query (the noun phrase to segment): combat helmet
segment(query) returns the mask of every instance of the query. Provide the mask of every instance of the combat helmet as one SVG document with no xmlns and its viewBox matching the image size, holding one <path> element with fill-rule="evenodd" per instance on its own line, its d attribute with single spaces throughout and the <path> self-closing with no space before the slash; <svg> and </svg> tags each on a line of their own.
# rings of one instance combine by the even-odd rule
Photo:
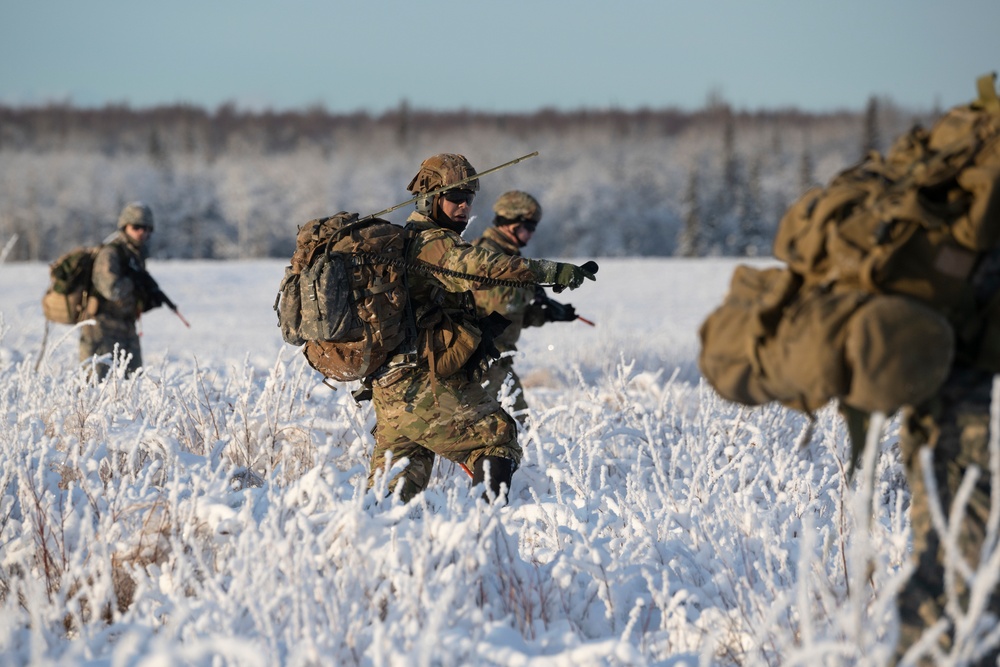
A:
<svg viewBox="0 0 1000 667">
<path fill-rule="evenodd" d="M 513 190 L 504 193 L 495 202 L 493 208 L 495 215 L 494 224 L 498 226 L 515 223 L 538 223 L 542 216 L 542 208 L 538 201 L 531 195 L 525 192 L 517 190 Z"/>
<path fill-rule="evenodd" d="M 147 227 L 151 232 L 154 228 L 154 222 L 152 210 L 147 204 L 139 201 L 135 201 L 126 205 L 121 212 L 118 220 L 117 227 L 119 230 L 123 230 L 129 225 L 140 227 Z"/>
<path fill-rule="evenodd" d="M 459 154 L 441 153 L 426 159 L 422 162 L 418 172 L 407 186 L 407 190 L 415 195 L 431 192 L 475 175 L 477 173 L 465 156 Z M 440 213 L 439 200 L 442 192 L 430 198 L 417 199 L 416 210 L 440 223 L 444 221 Z M 474 192 L 479 191 L 479 179 L 473 179 L 461 185 L 459 189 Z"/>
</svg>

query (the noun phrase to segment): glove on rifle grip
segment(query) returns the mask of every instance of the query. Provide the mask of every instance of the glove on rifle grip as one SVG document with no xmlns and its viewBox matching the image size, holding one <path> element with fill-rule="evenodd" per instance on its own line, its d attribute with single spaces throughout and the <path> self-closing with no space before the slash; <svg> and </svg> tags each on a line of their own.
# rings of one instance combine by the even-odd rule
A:
<svg viewBox="0 0 1000 667">
<path fill-rule="evenodd" d="M 574 307 L 570 304 L 564 304 L 553 300 L 549 300 L 546 309 L 547 319 L 552 322 L 571 321 L 575 320 L 577 316 Z"/>
</svg>

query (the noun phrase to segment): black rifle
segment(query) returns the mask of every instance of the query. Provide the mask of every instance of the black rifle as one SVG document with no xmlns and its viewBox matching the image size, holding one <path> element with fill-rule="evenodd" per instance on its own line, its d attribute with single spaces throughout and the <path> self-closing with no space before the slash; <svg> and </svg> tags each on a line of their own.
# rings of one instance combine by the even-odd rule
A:
<svg viewBox="0 0 1000 667">
<path fill-rule="evenodd" d="M 568 321 L 579 320 L 591 326 L 597 326 L 594 322 L 575 313 L 575 309 L 570 305 L 559 302 L 551 298 L 541 286 L 536 286 L 535 295 L 535 301 L 548 311 L 549 317 L 552 321 Z"/>
<path fill-rule="evenodd" d="M 190 324 L 179 311 L 175 303 L 165 294 L 156 281 L 147 271 L 141 270 L 133 269 L 132 276 L 134 282 L 140 293 L 144 294 L 149 301 L 152 308 L 161 305 L 165 305 L 173 311 L 186 327 L 190 328 Z"/>
</svg>

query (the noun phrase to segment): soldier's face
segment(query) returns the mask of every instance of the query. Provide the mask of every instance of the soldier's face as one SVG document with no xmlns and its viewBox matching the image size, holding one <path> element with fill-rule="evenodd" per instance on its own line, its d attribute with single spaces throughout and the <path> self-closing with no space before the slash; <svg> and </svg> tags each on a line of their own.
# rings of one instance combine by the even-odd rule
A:
<svg viewBox="0 0 1000 667">
<path fill-rule="evenodd" d="M 442 213 L 452 221 L 461 225 L 466 225 L 468 222 L 472 204 L 474 197 L 474 193 L 459 190 L 461 191 L 448 192 L 441 196 L 439 205 Z"/>
<path fill-rule="evenodd" d="M 144 226 L 128 225 L 125 228 L 125 233 L 132 241 L 141 246 L 147 242 L 152 233 L 152 229 Z"/>
<path fill-rule="evenodd" d="M 520 247 L 525 247 L 531 239 L 537 224 L 536 222 L 520 222 L 518 223 L 501 226 L 500 229 L 515 243 Z"/>
<path fill-rule="evenodd" d="M 531 239 L 536 228 L 534 224 L 516 224 L 513 232 L 516 240 L 520 245 L 522 247 L 526 246 Z"/>
</svg>

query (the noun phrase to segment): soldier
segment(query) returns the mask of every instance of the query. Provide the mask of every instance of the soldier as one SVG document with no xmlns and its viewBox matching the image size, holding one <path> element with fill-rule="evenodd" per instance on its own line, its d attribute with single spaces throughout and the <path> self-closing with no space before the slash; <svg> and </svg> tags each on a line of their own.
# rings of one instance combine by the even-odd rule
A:
<svg viewBox="0 0 1000 667">
<path fill-rule="evenodd" d="M 956 620 L 947 607 L 945 564 L 949 557 L 931 520 L 930 491 L 924 481 L 924 466 L 919 454 L 924 445 L 931 449 L 930 474 L 936 483 L 936 495 L 946 518 L 951 518 L 959 487 L 969 468 L 978 467 L 979 474 L 968 498 L 956 536 L 960 553 L 951 557 L 964 559 L 971 568 L 988 556 L 981 552 L 986 538 L 991 508 L 990 427 L 991 392 L 994 385 L 994 371 L 977 362 L 978 351 L 959 341 L 950 375 L 935 397 L 923 405 L 904 409 L 901 424 L 900 445 L 911 495 L 910 514 L 915 570 L 897 599 L 901 627 L 896 656 L 897 661 L 922 637 L 923 633 L 943 619 L 949 621 L 938 643 L 944 651 L 950 648 Z M 985 308 L 996 307 L 1000 286 L 1000 251 L 994 250 L 981 263 L 973 279 L 978 303 Z M 963 609 L 968 605 L 970 592 L 961 573 L 954 579 Z M 1000 618 L 1000 591 L 994 586 L 987 601 L 987 610 Z M 971 665 L 996 665 L 1000 650 L 995 647 Z M 936 665 L 936 661 L 926 654 L 917 665 Z"/>
<path fill-rule="evenodd" d="M 522 458 L 514 421 L 479 383 L 489 343 L 489 328 L 478 318 L 470 291 L 494 285 L 498 279 L 527 288 L 543 282 L 577 289 L 585 279 L 595 280 L 596 264 L 587 269 L 570 264 L 510 256 L 470 245 L 460 237 L 468 223 L 472 204 L 479 185 L 475 178 L 451 190 L 417 200 L 416 211 L 409 216 L 406 227 L 416 234 L 407 247 L 408 266 L 425 266 L 427 271 L 408 271 L 408 291 L 416 330 L 370 379 L 377 425 L 369 481 L 370 487 L 389 460 L 408 459 L 407 467 L 390 480 L 390 489 L 398 489 L 405 502 L 427 487 L 436 454 L 445 457 L 469 470 L 474 485 L 487 482 L 486 498 L 501 498 Z M 425 159 L 407 189 L 415 195 L 428 193 L 477 175 L 464 155 L 441 154 Z"/>
<path fill-rule="evenodd" d="M 523 328 L 537 326 L 556 321 L 573 321 L 578 317 L 572 305 L 558 303 L 547 298 L 542 288 L 538 286 L 518 287 L 501 286 L 474 292 L 477 309 L 481 317 L 497 312 L 512 322 L 494 342 L 502 356 L 491 364 L 485 377 L 488 389 L 497 396 L 506 381 L 510 377 L 513 408 L 512 415 L 523 425 L 527 410 L 522 383 L 513 368 L 513 357 L 517 349 L 516 344 Z M 538 201 L 528 193 L 516 190 L 503 193 L 494 204 L 493 227 L 488 227 L 474 245 L 500 253 L 518 256 L 531 239 L 542 216 L 542 209 Z"/>
<path fill-rule="evenodd" d="M 164 304 L 163 297 L 144 267 L 148 253 L 147 243 L 154 229 L 153 215 L 149 206 L 141 202 L 131 202 L 124 207 L 118 219 L 117 232 L 112 239 L 103 245 L 95 258 L 92 277 L 93 291 L 87 307 L 87 318 L 95 320 L 96 324 L 81 326 L 80 349 L 80 361 L 86 361 L 95 356 L 113 355 L 122 355 L 127 361 L 127 373 L 132 374 L 142 367 L 142 358 L 136 322 L 140 314 Z M 108 374 L 109 366 L 100 360 L 96 365 L 96 379 L 101 380 Z"/>
<path fill-rule="evenodd" d="M 1000 369 L 1000 332 L 1000 252 L 993 234 L 992 247 L 978 258 L 970 279 L 973 308 L 958 324 L 951 372 L 935 396 L 921 405 L 903 410 L 899 443 L 911 493 L 910 513 L 915 569 L 897 599 L 901 627 L 894 660 L 898 662 L 929 628 L 939 632 L 938 647 L 949 650 L 960 615 L 974 597 L 962 570 L 954 576 L 952 592 L 958 595 L 958 607 L 949 603 L 946 564 L 961 561 L 967 569 L 989 570 L 986 559 L 996 559 L 995 526 L 990 523 L 996 510 L 991 497 L 1000 490 L 993 487 L 991 460 L 991 393 L 999 385 L 995 378 Z M 996 230 L 1000 224 L 1000 208 L 994 205 L 977 208 L 978 201 L 996 202 L 995 192 L 1000 192 L 1000 175 L 996 170 L 997 153 L 982 152 L 970 170 L 986 174 L 990 186 L 979 188 L 969 215 L 979 210 L 981 229 Z M 995 147 L 1000 120 L 1000 101 L 995 86 L 995 73 L 978 79 L 979 99 L 969 106 L 983 117 L 974 145 L 991 145 L 984 137 L 991 135 Z M 959 526 L 948 525 L 959 552 L 950 554 L 931 519 L 932 492 L 947 520 L 957 519 Z M 994 583 L 992 589 L 975 591 L 986 595 L 985 608 L 995 623 L 1000 616 L 1000 586 Z M 969 664 L 997 666 L 1000 647 L 995 646 Z M 964 499 L 959 497 L 959 490 L 969 471 L 979 473 Z M 918 665 L 936 665 L 933 654 L 918 656 Z M 931 449 L 927 471 L 919 453 L 924 447 Z M 936 490 L 925 484 L 925 472 L 935 483 Z M 966 187 L 961 173 L 956 181 Z M 994 193 L 991 200 L 984 192 Z M 982 551 L 991 546 L 993 553 Z"/>
</svg>

